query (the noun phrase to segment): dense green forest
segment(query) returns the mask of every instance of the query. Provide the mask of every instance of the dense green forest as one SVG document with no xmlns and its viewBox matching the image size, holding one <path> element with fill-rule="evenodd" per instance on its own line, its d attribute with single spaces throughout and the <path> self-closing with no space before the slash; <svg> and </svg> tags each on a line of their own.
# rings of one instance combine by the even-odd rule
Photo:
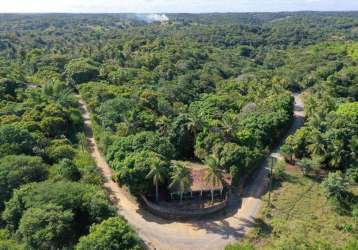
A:
<svg viewBox="0 0 358 250">
<path fill-rule="evenodd" d="M 160 185 L 164 190 L 178 170 L 171 166 L 171 160 L 187 160 L 205 163 L 215 159 L 216 167 L 232 175 L 234 186 L 253 171 L 287 131 L 293 119 L 293 92 L 304 92 L 306 124 L 287 140 L 282 150 L 287 162 L 297 164 L 305 175 L 314 178 L 320 173 L 322 190 L 334 207 L 331 212 L 355 218 L 355 224 L 345 233 L 354 239 L 358 234 L 358 193 L 353 191 L 358 179 L 358 12 L 334 13 L 297 12 L 293 13 L 209 14 L 170 14 L 168 23 L 148 22 L 135 14 L 85 15 L 54 14 L 50 15 L 0 15 L 0 249 L 105 249 L 141 249 L 140 240 L 124 220 L 118 217 L 101 187 L 102 180 L 87 149 L 82 120 L 75 95 L 79 92 L 90 108 L 96 140 L 116 175 L 116 182 L 127 187 L 133 195 L 152 194 L 155 186 L 151 177 L 154 170 L 161 173 Z M 278 249 L 274 242 L 281 236 L 275 235 L 271 238 L 273 249 Z M 248 246 L 233 246 L 233 249 L 252 249 Z M 312 249 L 307 241 L 305 247 L 296 249 Z"/>
</svg>

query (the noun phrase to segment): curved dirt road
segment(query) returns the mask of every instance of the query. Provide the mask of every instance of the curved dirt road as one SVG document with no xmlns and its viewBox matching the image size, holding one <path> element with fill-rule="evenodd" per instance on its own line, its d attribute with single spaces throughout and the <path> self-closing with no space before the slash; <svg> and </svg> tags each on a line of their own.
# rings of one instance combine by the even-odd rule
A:
<svg viewBox="0 0 358 250">
<path fill-rule="evenodd" d="M 268 171 L 267 164 L 263 164 L 254 175 L 250 184 L 245 189 L 245 196 L 241 199 L 233 196 L 227 211 L 223 214 L 204 220 L 196 221 L 180 222 L 170 221 L 158 218 L 143 210 L 112 180 L 112 173 L 110 168 L 101 154 L 96 144 L 91 127 L 91 123 L 88 110 L 83 100 L 79 96 L 79 101 L 80 107 L 84 121 L 85 133 L 90 146 L 91 154 L 105 179 L 104 186 L 108 193 L 111 200 L 118 210 L 118 213 L 126 219 L 136 230 L 141 238 L 143 239 L 150 249 L 171 250 L 216 250 L 223 249 L 228 244 L 238 240 L 247 232 L 251 225 L 260 208 L 261 202 L 260 197 L 264 192 L 267 186 L 267 177 Z M 304 117 L 303 104 L 299 95 L 295 93 L 295 119 L 289 133 L 292 133 L 303 124 Z M 279 158 L 278 147 L 271 155 L 275 157 Z"/>
</svg>

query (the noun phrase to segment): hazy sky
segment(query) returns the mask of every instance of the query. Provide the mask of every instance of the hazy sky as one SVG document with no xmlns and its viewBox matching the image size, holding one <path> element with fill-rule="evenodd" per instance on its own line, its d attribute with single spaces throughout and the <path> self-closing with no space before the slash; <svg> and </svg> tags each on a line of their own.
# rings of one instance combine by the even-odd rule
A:
<svg viewBox="0 0 358 250">
<path fill-rule="evenodd" d="M 324 10 L 328 11 L 341 10 L 358 10 L 358 0 L 0 0 L 0 12 L 95 12 L 100 13 L 105 12 L 109 13 L 122 12 L 247 12 L 256 11 L 260 12 L 267 11 L 286 11 L 309 10 Z"/>
</svg>

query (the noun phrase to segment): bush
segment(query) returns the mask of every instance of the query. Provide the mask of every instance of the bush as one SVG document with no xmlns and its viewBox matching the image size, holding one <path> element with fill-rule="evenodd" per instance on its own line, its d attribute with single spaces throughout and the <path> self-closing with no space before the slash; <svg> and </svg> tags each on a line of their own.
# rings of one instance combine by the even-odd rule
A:
<svg viewBox="0 0 358 250">
<path fill-rule="evenodd" d="M 101 185 L 102 183 L 102 177 L 98 170 L 94 161 L 90 154 L 87 152 L 81 152 L 76 155 L 76 156 L 74 160 L 75 165 L 77 166 L 80 172 L 81 176 L 81 182 L 88 184 L 97 185 Z"/>
<path fill-rule="evenodd" d="M 346 175 L 349 180 L 352 184 L 357 183 L 358 183 L 358 168 L 351 168 L 347 170 Z"/>
<path fill-rule="evenodd" d="M 69 62 L 65 67 L 65 72 L 67 76 L 68 79 L 72 82 L 76 84 L 79 84 L 91 81 L 91 80 L 95 80 L 98 76 L 99 75 L 99 71 L 97 67 L 94 62 L 88 59 L 84 58 L 79 58 L 81 59 L 74 59 Z"/>
<path fill-rule="evenodd" d="M 64 159 L 68 159 L 72 160 L 75 156 L 76 154 L 76 150 L 70 145 L 66 145 L 54 145 L 49 147 L 48 151 L 48 155 L 52 162 L 58 162 Z"/>
<path fill-rule="evenodd" d="M 0 156 L 15 154 L 33 154 L 33 148 L 36 143 L 32 136 L 27 130 L 17 127 L 13 125 L 4 125 L 0 127 Z"/>
<path fill-rule="evenodd" d="M 284 160 L 278 160 L 273 169 L 273 178 L 276 180 L 283 180 L 285 176 L 285 172 L 287 164 L 286 163 Z"/>
<path fill-rule="evenodd" d="M 142 246 L 140 241 L 136 234 L 128 225 L 123 219 L 117 217 L 113 217 L 108 219 L 97 225 L 91 227 L 89 235 L 82 237 L 76 247 L 77 250 L 113 250 L 126 249 L 137 250 L 144 249 Z"/>
<path fill-rule="evenodd" d="M 152 165 L 156 162 L 160 162 L 160 164 L 166 165 L 169 173 L 169 162 L 164 161 L 158 154 L 148 151 L 142 151 L 136 153 L 130 154 L 119 164 L 114 167 L 117 172 L 117 180 L 121 185 L 126 185 L 131 193 L 137 195 L 142 194 L 146 194 L 152 189 L 153 181 L 145 177 L 148 175 Z"/>
<path fill-rule="evenodd" d="M 64 159 L 56 166 L 57 168 L 57 175 L 66 180 L 73 181 L 77 181 L 81 178 L 81 174 L 79 170 L 75 164 L 70 160 L 68 159 Z"/>
<path fill-rule="evenodd" d="M 324 189 L 325 193 L 328 198 L 332 197 L 341 198 L 345 197 L 345 196 L 347 192 L 347 187 L 349 183 L 347 181 L 343 175 L 340 171 L 338 171 L 333 173 L 329 173 L 328 177 L 321 184 Z"/>
<path fill-rule="evenodd" d="M 65 210 L 70 210 L 74 215 L 74 220 L 73 227 L 76 228 L 75 235 L 82 235 L 88 231 L 89 227 L 92 223 L 97 223 L 115 214 L 114 208 L 110 205 L 107 197 L 101 188 L 90 185 L 86 185 L 81 183 L 64 181 L 56 182 L 47 181 L 45 182 L 35 183 L 22 186 L 21 188 L 15 191 L 11 199 L 7 202 L 2 218 L 10 229 L 14 231 L 18 229 L 20 221 L 27 209 L 32 208 L 38 208 L 50 203 L 63 208 Z"/>
<path fill-rule="evenodd" d="M 48 175 L 48 169 L 47 165 L 43 163 L 42 159 L 38 157 L 27 156 L 21 155 L 10 155 L 12 156 L 7 156 L 0 159 L 0 210 L 2 210 L 4 202 L 10 198 L 13 190 L 25 184 L 32 182 L 42 181 L 46 179 Z"/>
<path fill-rule="evenodd" d="M 51 204 L 48 204 L 43 206 L 34 208 L 29 208 L 23 215 L 20 221 L 19 228 L 17 231 L 18 235 L 25 244 L 31 249 L 60 249 L 71 245 L 73 234 L 72 223 L 74 216 L 70 210 L 63 210 L 62 207 Z"/>
<path fill-rule="evenodd" d="M 9 231 L 5 229 L 0 229 L 0 249 L 3 250 L 25 250 L 25 246 L 24 246 L 20 244 L 14 239 Z"/>
<path fill-rule="evenodd" d="M 52 137 L 56 137 L 64 134 L 65 132 L 66 125 L 66 121 L 61 117 L 57 117 L 51 116 L 50 117 L 46 117 L 40 122 L 40 126 L 42 130 L 48 136 Z"/>
</svg>

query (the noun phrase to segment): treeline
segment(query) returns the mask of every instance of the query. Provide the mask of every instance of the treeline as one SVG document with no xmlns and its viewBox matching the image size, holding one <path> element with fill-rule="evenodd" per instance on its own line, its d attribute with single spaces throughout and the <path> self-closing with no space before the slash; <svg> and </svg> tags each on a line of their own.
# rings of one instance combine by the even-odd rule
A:
<svg viewBox="0 0 358 250">
<path fill-rule="evenodd" d="M 97 125 L 96 134 L 111 166 L 116 170 L 119 183 L 127 185 L 135 194 L 149 192 L 154 183 L 145 177 L 149 174 L 152 162 L 161 162 L 169 169 L 164 176 L 163 185 L 167 183 L 171 176 L 170 161 L 174 159 L 206 161 L 208 157 L 214 155 L 220 159 L 220 168 L 233 174 L 236 179 L 250 172 L 264 156 L 266 151 L 286 130 L 292 118 L 293 98 L 280 84 L 273 88 L 265 71 L 249 67 L 253 72 L 237 76 L 238 66 L 250 64 L 251 59 L 242 54 L 242 48 L 227 50 L 202 46 L 195 42 L 184 42 L 180 44 L 167 38 L 150 40 L 150 32 L 147 38 L 132 43 L 130 50 L 126 50 L 118 60 L 100 64 L 93 60 L 83 59 L 73 60 L 65 67 L 67 79 L 75 86 L 81 84 L 80 91 L 92 111 L 93 119 Z M 228 54 L 236 52 L 236 58 Z M 234 59 L 239 65 L 232 65 Z"/>
<path fill-rule="evenodd" d="M 288 138 L 282 150 L 289 161 L 296 161 L 305 175 L 310 175 L 322 169 L 332 172 L 322 184 L 328 197 L 334 204 L 340 213 L 351 215 L 357 214 L 358 197 L 349 191 L 349 186 L 357 185 L 358 177 L 358 105 L 358 69 L 357 65 L 358 45 L 354 43 L 325 43 L 315 46 L 300 54 L 306 54 L 314 59 L 315 64 L 311 68 L 311 73 L 306 78 L 301 80 L 302 87 L 309 88 L 308 94 L 305 99 L 307 118 L 305 125 L 292 136 Z M 305 56 L 296 58 L 302 60 Z"/>
<path fill-rule="evenodd" d="M 74 248 L 85 249 L 97 249 L 112 242 L 114 249 L 140 247 L 137 238 L 120 218 L 106 220 L 116 214 L 100 188 L 101 180 L 87 152 L 81 117 L 72 91 L 78 90 L 89 106 L 94 124 L 95 135 L 112 168 L 117 172 L 117 180 L 135 194 L 149 193 L 154 189 L 154 183 L 149 177 L 154 165 L 163 167 L 164 187 L 172 176 L 171 159 L 182 159 L 206 162 L 214 157 L 220 170 L 232 173 L 235 180 L 250 172 L 286 131 L 292 119 L 293 98 L 289 91 L 306 91 L 307 120 L 305 126 L 289 139 L 283 151 L 289 161 L 296 160 L 308 174 L 320 169 L 343 171 L 327 180 L 344 180 L 342 186 L 325 185 L 328 196 L 339 197 L 346 213 L 352 215 L 355 208 L 354 198 L 345 187 L 346 180 L 354 178 L 357 167 L 357 50 L 358 22 L 357 13 L 278 13 L 211 15 L 170 15 L 170 22 L 163 24 L 156 23 L 148 24 L 129 15 L 0 15 L 0 168 L 1 180 L 0 209 L 2 213 L 0 236 L 1 245 L 40 249 L 46 249 L 50 246 Z M 103 232 L 119 236 L 114 239 Z M 56 217 L 56 228 L 52 225 Z"/>
<path fill-rule="evenodd" d="M 0 223 L 0 249 L 72 249 L 77 243 L 81 236 L 88 234 L 91 226 L 116 215 L 114 210 L 101 187 L 102 180 L 90 156 L 86 150 L 86 140 L 82 131 L 82 119 L 77 107 L 77 101 L 68 86 L 61 83 L 47 84 L 39 87 L 1 78 L 0 83 L 0 209 L 1 216 Z M 121 242 L 123 236 L 128 238 L 128 244 L 125 248 L 140 246 L 139 242 L 132 230 L 128 228 L 123 220 L 119 218 L 114 218 L 103 224 L 94 226 L 89 236 L 83 237 L 76 249 L 99 249 L 92 245 L 106 235 L 95 235 L 96 228 L 120 230 L 116 236 Z M 85 246 L 89 241 L 93 248 Z M 117 240 L 113 238 L 108 241 Z"/>
</svg>

